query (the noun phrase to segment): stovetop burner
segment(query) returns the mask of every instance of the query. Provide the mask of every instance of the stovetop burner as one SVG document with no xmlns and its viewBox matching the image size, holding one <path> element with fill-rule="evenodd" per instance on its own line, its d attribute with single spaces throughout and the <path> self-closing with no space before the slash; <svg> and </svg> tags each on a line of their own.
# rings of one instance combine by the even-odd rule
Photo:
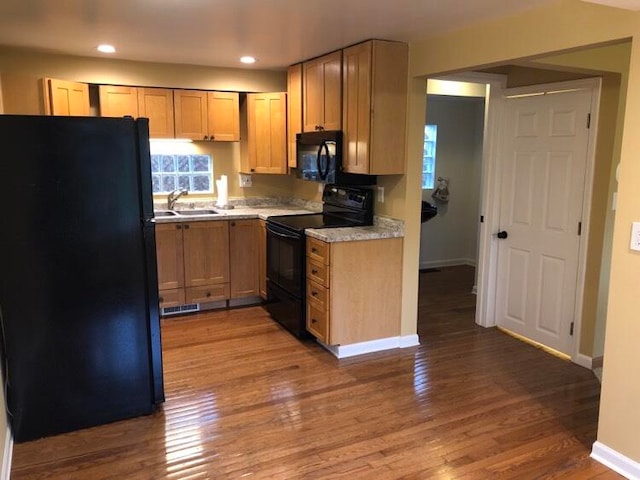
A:
<svg viewBox="0 0 640 480">
<path fill-rule="evenodd" d="M 314 214 L 272 216 L 268 218 L 267 223 L 278 225 L 292 231 L 301 232 L 308 228 L 331 228 L 373 225 L 373 194 L 372 189 L 331 185 L 325 185 L 323 193 L 323 212 Z"/>
</svg>

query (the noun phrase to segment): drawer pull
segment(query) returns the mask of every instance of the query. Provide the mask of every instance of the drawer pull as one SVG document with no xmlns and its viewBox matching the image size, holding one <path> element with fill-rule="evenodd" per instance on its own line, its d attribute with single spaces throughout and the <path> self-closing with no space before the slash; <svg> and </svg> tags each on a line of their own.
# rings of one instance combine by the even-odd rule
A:
<svg viewBox="0 0 640 480">
<path fill-rule="evenodd" d="M 314 247 L 313 246 L 311 250 L 313 253 L 317 253 L 319 251 Z"/>
<path fill-rule="evenodd" d="M 312 269 L 311 273 L 314 275 L 315 275 L 319 272 L 315 269 Z"/>
<path fill-rule="evenodd" d="M 164 301 L 163 297 L 159 297 L 159 302 L 161 303 L 165 302 Z"/>
<path fill-rule="evenodd" d="M 314 291 L 313 292 L 312 290 L 311 295 L 315 297 L 318 295 L 318 292 Z"/>
<path fill-rule="evenodd" d="M 312 318 L 311 321 L 312 325 L 313 324 L 318 322 L 319 321 L 314 318 Z"/>
</svg>

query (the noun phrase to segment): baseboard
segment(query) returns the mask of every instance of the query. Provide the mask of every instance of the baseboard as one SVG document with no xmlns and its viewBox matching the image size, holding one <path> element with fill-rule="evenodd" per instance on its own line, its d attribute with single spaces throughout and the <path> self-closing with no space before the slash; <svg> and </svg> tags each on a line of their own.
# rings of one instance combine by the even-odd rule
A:
<svg viewBox="0 0 640 480">
<path fill-rule="evenodd" d="M 579 353 L 575 359 L 572 359 L 575 363 L 581 366 L 590 370 L 593 368 L 593 362 L 592 358 L 586 355 Z"/>
<path fill-rule="evenodd" d="M 414 335 L 408 335 L 399 337 L 399 348 L 405 348 L 412 347 L 420 345 L 419 338 L 417 334 L 412 334 Z"/>
<path fill-rule="evenodd" d="M 335 356 L 340 359 L 349 357 L 399 348 L 405 348 L 419 345 L 419 340 L 417 335 L 407 335 L 409 336 L 383 338 L 370 341 L 346 345 L 340 345 L 336 346 L 328 345 L 318 340 L 318 342 Z"/>
<path fill-rule="evenodd" d="M 602 368 L 603 366 L 603 356 L 592 357 L 592 369 L 598 368 Z"/>
<path fill-rule="evenodd" d="M 596 441 L 593 445 L 591 454 L 591 458 L 606 466 L 612 470 L 629 479 L 636 480 L 640 479 L 640 463 L 637 462 L 623 455 L 600 442 Z"/>
<path fill-rule="evenodd" d="M 463 265 L 467 265 L 475 267 L 476 263 L 475 259 L 465 258 L 457 258 L 455 259 L 436 260 L 420 262 L 420 269 L 429 268 L 435 268 L 455 266 Z"/>
<path fill-rule="evenodd" d="M 9 480 L 10 478 L 12 460 L 13 446 L 13 439 L 10 428 L 7 426 L 5 445 L 2 460 L 2 467 L 0 471 L 0 480 Z"/>
</svg>

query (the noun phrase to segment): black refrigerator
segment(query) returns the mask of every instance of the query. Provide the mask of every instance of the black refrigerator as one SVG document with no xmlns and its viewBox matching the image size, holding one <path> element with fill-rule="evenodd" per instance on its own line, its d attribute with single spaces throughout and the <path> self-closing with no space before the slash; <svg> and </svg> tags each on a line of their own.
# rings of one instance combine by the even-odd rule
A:
<svg viewBox="0 0 640 480">
<path fill-rule="evenodd" d="M 0 115 L 0 287 L 1 351 L 8 415 L 15 441 L 20 442 L 150 413 L 164 400 L 150 160 L 147 119 Z"/>
</svg>

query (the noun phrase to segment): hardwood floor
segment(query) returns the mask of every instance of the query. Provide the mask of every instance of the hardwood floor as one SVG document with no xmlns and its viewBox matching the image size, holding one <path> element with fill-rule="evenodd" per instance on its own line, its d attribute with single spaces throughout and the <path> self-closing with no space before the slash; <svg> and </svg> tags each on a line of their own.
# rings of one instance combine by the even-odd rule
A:
<svg viewBox="0 0 640 480">
<path fill-rule="evenodd" d="M 608 479 L 623 478 L 588 458 L 595 437 L 600 385 L 591 372 L 552 356 L 492 329 L 483 329 L 473 324 L 472 268 L 456 268 L 421 274 L 419 328 L 421 346 L 339 361 L 313 342 L 301 343 L 279 328 L 259 307 L 216 312 L 162 321 L 167 402 L 152 415 L 14 446 L 12 479 L 238 479 L 243 478 L 308 479 Z"/>
</svg>

